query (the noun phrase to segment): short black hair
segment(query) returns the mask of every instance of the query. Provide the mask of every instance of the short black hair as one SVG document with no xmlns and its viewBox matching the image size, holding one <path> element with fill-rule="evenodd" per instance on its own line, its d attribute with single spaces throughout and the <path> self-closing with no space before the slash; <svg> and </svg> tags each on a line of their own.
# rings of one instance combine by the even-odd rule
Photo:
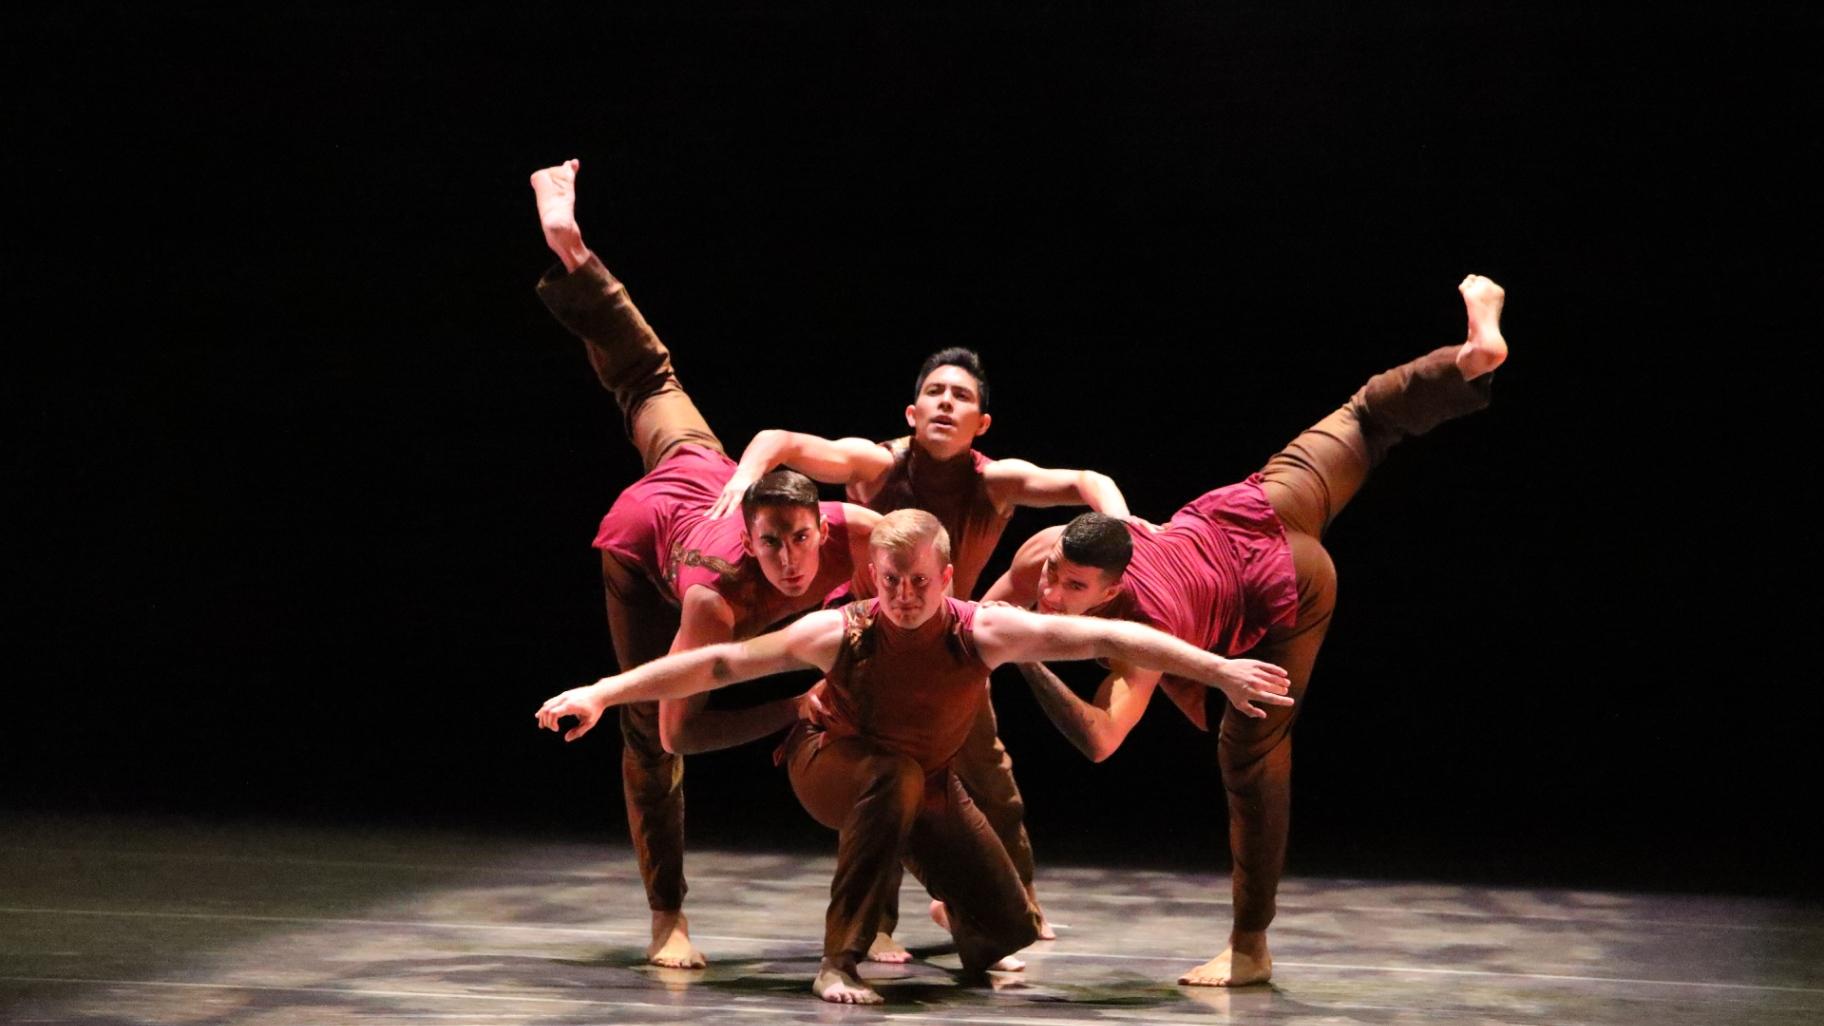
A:
<svg viewBox="0 0 1824 1026">
<path fill-rule="evenodd" d="M 750 528 L 759 509 L 764 506 L 778 506 L 804 508 L 820 515 L 819 496 L 816 484 L 809 477 L 795 470 L 781 468 L 764 475 L 746 489 L 741 502 L 744 521 Z"/>
<path fill-rule="evenodd" d="M 1080 514 L 1066 525 L 1062 538 L 1062 555 L 1073 564 L 1098 568 L 1112 580 L 1121 578 L 1132 557 L 1132 540 L 1126 524 L 1122 520 L 1100 513 Z"/>
<path fill-rule="evenodd" d="M 987 412 L 989 405 L 989 385 L 979 354 L 970 349 L 959 347 L 950 347 L 934 353 L 925 360 L 919 371 L 915 386 L 915 396 L 921 393 L 927 378 L 938 368 L 944 366 L 955 366 L 971 374 L 977 380 L 978 406 L 983 412 Z"/>
</svg>

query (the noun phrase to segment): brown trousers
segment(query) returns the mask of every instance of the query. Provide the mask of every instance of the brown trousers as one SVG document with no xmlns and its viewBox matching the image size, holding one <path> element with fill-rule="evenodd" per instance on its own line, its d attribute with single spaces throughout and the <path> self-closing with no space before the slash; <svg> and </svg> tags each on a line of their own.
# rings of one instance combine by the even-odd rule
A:
<svg viewBox="0 0 1824 1026">
<path fill-rule="evenodd" d="M 834 964 L 851 966 L 864 958 L 898 889 L 901 861 L 936 899 L 945 902 L 964 969 L 977 971 L 1034 942 L 1040 920 L 1011 860 L 994 831 L 950 769 L 928 777 L 914 759 L 883 748 L 865 737 L 833 737 L 803 724 L 790 735 L 785 750 L 789 779 L 802 805 L 818 822 L 839 832 L 837 862 L 826 919 L 823 957 Z"/>
<path fill-rule="evenodd" d="M 1488 405 L 1492 374 L 1465 382 L 1455 364 L 1456 345 L 1372 377 L 1344 406 L 1299 435 L 1263 467 L 1264 491 L 1286 529 L 1295 565 L 1298 599 L 1296 623 L 1274 628 L 1248 656 L 1282 666 L 1289 672 L 1294 707 L 1268 706 L 1265 719 L 1246 717 L 1232 708 L 1216 688 L 1206 695 L 1209 722 L 1216 725 L 1218 759 L 1228 800 L 1235 930 L 1264 931 L 1274 918 L 1277 887 L 1284 867 L 1290 816 L 1291 729 L 1302 708 L 1315 659 L 1329 627 L 1336 600 L 1336 571 L 1321 541 L 1324 532 L 1395 443 Z"/>
<path fill-rule="evenodd" d="M 984 700 L 970 733 L 951 764 L 953 771 L 1013 862 L 1021 885 L 1036 904 L 1034 855 L 1024 823 L 1024 800 L 1012 772 L 1012 759 L 998 736 L 998 727 L 991 701 Z M 881 932 L 895 933 L 898 922 L 898 879 L 896 875 L 881 921 Z"/>
<path fill-rule="evenodd" d="M 623 287 L 594 256 L 571 274 L 555 267 L 538 282 L 538 294 L 559 321 L 582 340 L 598 379 L 622 410 L 627 433 L 649 473 L 682 444 L 692 443 L 723 452 L 723 447 L 678 381 L 668 351 L 632 303 Z M 651 910 L 678 911 L 688 890 L 683 871 L 684 835 L 683 758 L 663 751 L 659 738 L 657 702 L 621 706 L 623 793 L 630 833 Z M 680 622 L 677 609 L 640 570 L 602 552 L 602 571 L 608 621 L 618 664 L 624 671 L 667 654 Z"/>
</svg>

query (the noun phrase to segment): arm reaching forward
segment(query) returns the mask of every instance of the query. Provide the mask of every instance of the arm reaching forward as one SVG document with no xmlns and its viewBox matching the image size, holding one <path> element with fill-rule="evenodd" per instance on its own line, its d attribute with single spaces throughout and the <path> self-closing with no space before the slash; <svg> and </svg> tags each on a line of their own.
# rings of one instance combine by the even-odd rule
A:
<svg viewBox="0 0 1824 1026">
<path fill-rule="evenodd" d="M 536 715 L 539 727 L 560 732 L 563 717 L 576 717 L 579 723 L 564 734 L 565 741 L 573 741 L 591 730 L 608 706 L 640 701 L 677 699 L 763 676 L 808 667 L 829 672 L 842 639 L 842 615 L 840 610 L 813 612 L 784 629 L 743 642 L 718 644 L 666 656 L 619 675 L 604 678 L 596 683 L 566 691 L 546 701 Z"/>
<path fill-rule="evenodd" d="M 892 467 L 893 457 L 886 449 L 868 440 L 854 437 L 831 440 L 818 436 L 768 428 L 758 433 L 743 452 L 736 469 L 708 514 L 711 519 L 721 518 L 739 509 L 746 489 L 777 466 L 786 465 L 822 483 L 847 485 L 871 482 L 883 477 Z"/>
<path fill-rule="evenodd" d="M 1199 681 L 1220 688 L 1233 706 L 1243 713 L 1260 719 L 1268 713 L 1252 703 L 1292 706 L 1287 672 L 1273 664 L 1247 659 L 1226 659 L 1139 623 L 1079 616 L 1037 614 L 1010 607 L 999 606 L 980 609 L 975 622 L 976 647 L 990 668 L 1001 663 L 1103 658 Z"/>
</svg>

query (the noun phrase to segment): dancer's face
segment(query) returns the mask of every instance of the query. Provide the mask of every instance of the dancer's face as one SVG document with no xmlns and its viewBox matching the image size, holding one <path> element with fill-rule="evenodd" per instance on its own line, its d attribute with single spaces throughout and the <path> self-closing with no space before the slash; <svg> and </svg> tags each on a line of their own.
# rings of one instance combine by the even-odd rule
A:
<svg viewBox="0 0 1824 1026">
<path fill-rule="evenodd" d="M 871 550 L 870 572 L 885 615 L 897 626 L 908 629 L 916 628 L 930 619 L 939 610 L 951 582 L 952 566 L 941 562 L 933 546 L 927 542 L 906 553 L 876 547 Z"/>
<path fill-rule="evenodd" d="M 980 410 L 980 385 L 969 371 L 953 365 L 943 365 L 935 369 L 925 378 L 915 402 L 906 408 L 906 417 L 915 441 L 931 455 L 947 458 L 967 450 L 978 436 L 987 430 L 992 418 Z"/>
<path fill-rule="evenodd" d="M 1119 577 L 1113 580 L 1101 569 L 1073 563 L 1064 557 L 1061 545 L 1054 548 L 1042 565 L 1036 608 L 1043 613 L 1080 615 L 1112 599 L 1119 589 Z"/>
<path fill-rule="evenodd" d="M 763 505 L 757 509 L 744 534 L 744 546 L 757 562 L 769 583 L 786 596 L 796 597 L 804 594 L 817 575 L 820 563 L 821 548 L 828 536 L 828 525 L 816 511 L 801 506 Z"/>
</svg>

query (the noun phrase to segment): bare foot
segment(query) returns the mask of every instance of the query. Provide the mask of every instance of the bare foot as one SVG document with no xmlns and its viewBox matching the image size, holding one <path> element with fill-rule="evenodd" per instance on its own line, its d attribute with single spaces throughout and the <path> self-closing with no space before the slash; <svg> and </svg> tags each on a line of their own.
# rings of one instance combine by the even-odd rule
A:
<svg viewBox="0 0 1824 1026">
<path fill-rule="evenodd" d="M 1508 348 L 1499 326 L 1505 295 L 1504 289 L 1490 279 L 1479 275 L 1470 274 L 1457 287 L 1465 302 L 1468 319 L 1468 336 L 1456 357 L 1457 365 L 1466 380 L 1472 380 L 1496 369 L 1507 358 Z"/>
<path fill-rule="evenodd" d="M 576 177 L 580 169 L 580 161 L 574 158 L 560 165 L 536 171 L 530 179 L 535 194 L 540 221 L 548 246 L 564 263 L 567 270 L 573 271 L 588 259 L 589 252 L 583 244 L 580 229 L 575 219 Z"/>
<path fill-rule="evenodd" d="M 1040 915 L 1038 933 L 1038 940 L 1048 941 L 1057 939 L 1056 933 L 1043 909 L 1039 908 Z M 1034 907 L 1038 907 L 1035 898 Z"/>
<path fill-rule="evenodd" d="M 1026 968 L 1026 963 L 1016 957 L 1009 955 L 985 967 L 984 971 L 1019 972 Z M 930 907 L 930 915 L 934 922 L 948 932 L 953 933 L 948 917 L 947 906 L 941 901 L 933 900 Z"/>
<path fill-rule="evenodd" d="M 890 935 L 884 932 L 879 932 L 869 948 L 866 956 L 869 961 L 893 964 L 905 963 L 911 960 L 912 954 Z"/>
<path fill-rule="evenodd" d="M 884 1000 L 879 993 L 861 983 L 852 970 L 847 970 L 826 964 L 822 966 L 812 985 L 812 992 L 826 1002 L 845 1004 L 883 1004 Z"/>
<path fill-rule="evenodd" d="M 652 913 L 652 942 L 646 953 L 647 962 L 656 966 L 677 969 L 700 969 L 706 967 L 706 958 L 691 944 L 688 934 L 688 921 L 682 912 L 656 912 Z"/>
<path fill-rule="evenodd" d="M 1226 987 L 1237 987 L 1266 982 L 1271 978 L 1272 960 L 1263 934 L 1241 936 L 1232 936 L 1230 946 L 1214 958 L 1178 979 L 1180 985 Z"/>
</svg>

